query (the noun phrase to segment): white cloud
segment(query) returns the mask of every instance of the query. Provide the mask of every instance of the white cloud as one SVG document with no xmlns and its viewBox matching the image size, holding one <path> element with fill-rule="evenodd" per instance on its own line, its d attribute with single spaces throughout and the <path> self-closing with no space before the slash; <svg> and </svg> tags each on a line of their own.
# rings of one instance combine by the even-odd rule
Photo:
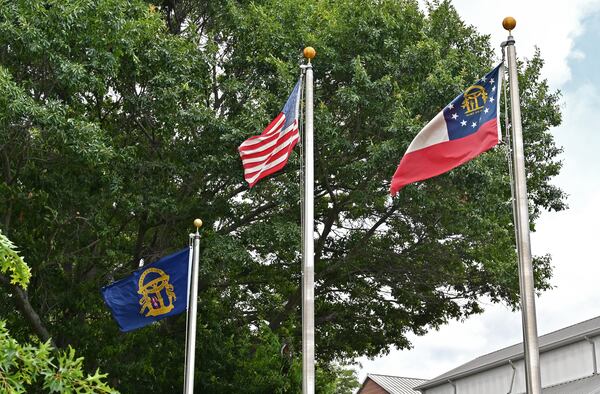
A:
<svg viewBox="0 0 600 394">
<path fill-rule="evenodd" d="M 363 368 L 360 372 L 361 381 L 367 373 L 376 373 L 421 378 L 432 378 L 458 366 L 474 358 L 514 343 L 514 337 L 520 334 L 520 316 L 512 314 L 504 307 L 500 305 L 490 305 L 486 311 L 485 315 L 478 315 L 463 322 L 453 321 L 441 328 L 422 337 L 411 335 L 410 339 L 414 346 L 413 350 L 393 351 L 387 356 L 372 360 L 360 359 Z M 490 335 L 490 332 L 497 332 L 497 335 Z"/>
<path fill-rule="evenodd" d="M 553 87 L 558 88 L 571 79 L 571 74 L 567 61 L 573 46 L 574 39 L 582 33 L 581 21 L 585 15 L 600 9 L 600 0 L 578 0 L 562 1 L 532 0 L 528 1 L 518 0 L 483 0 L 479 1 L 465 0 L 455 0 L 453 3 L 464 20 L 468 23 L 476 27 L 479 32 L 491 35 L 491 43 L 499 48 L 501 42 L 506 40 L 507 34 L 501 24 L 504 16 L 513 16 L 517 21 L 517 25 L 513 32 L 518 56 L 530 58 L 533 54 L 535 45 L 539 47 L 546 62 L 544 73 Z"/>
<path fill-rule="evenodd" d="M 596 86 L 584 84 L 565 95 L 567 106 L 563 125 L 556 129 L 555 134 L 558 143 L 564 146 L 565 152 L 564 166 L 556 182 L 570 195 L 569 200 L 570 209 L 563 212 L 544 215 L 536 226 L 538 230 L 532 237 L 532 245 L 536 253 L 552 253 L 555 269 L 552 282 L 557 288 L 542 295 L 539 301 L 538 315 L 541 324 L 553 329 L 599 315 L 600 295 L 597 289 L 597 280 L 600 276 L 600 260 L 597 247 L 599 234 L 600 212 L 598 202 L 600 198 L 600 162 L 598 158 L 598 149 L 600 145 L 600 134 L 590 123 L 590 114 L 595 113 L 600 105 L 600 93 Z"/>
<path fill-rule="evenodd" d="M 570 53 L 569 58 L 571 60 L 580 61 L 585 60 L 586 56 L 585 53 L 579 50 L 575 50 Z"/>
</svg>

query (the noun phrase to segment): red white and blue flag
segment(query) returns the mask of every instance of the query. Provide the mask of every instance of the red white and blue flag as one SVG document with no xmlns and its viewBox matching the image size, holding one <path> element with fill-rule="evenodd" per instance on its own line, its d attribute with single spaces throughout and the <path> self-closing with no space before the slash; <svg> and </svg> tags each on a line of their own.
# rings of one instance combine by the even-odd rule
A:
<svg viewBox="0 0 600 394">
<path fill-rule="evenodd" d="M 290 155 L 299 138 L 298 119 L 300 98 L 301 80 L 299 80 L 295 86 L 284 107 L 277 117 L 268 125 L 260 135 L 251 137 L 242 143 L 238 149 L 242 162 L 244 170 L 244 177 L 251 189 L 259 180 L 282 169 L 287 163 Z"/>
<path fill-rule="evenodd" d="M 457 97 L 432 119 L 417 135 L 409 146 L 398 167 L 392 179 L 390 190 L 392 196 L 407 184 L 426 179 L 442 174 L 470 160 L 497 145 L 501 138 L 500 124 L 498 110 L 500 97 L 502 74 L 502 63 Z"/>
</svg>

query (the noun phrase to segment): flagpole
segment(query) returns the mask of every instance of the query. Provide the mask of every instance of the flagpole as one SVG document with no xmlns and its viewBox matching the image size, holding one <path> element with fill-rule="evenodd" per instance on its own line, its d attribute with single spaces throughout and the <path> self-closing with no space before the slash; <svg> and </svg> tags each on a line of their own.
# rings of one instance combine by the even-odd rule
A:
<svg viewBox="0 0 600 394">
<path fill-rule="evenodd" d="M 188 305 L 188 313 L 186 339 L 186 356 L 184 394 L 194 394 L 195 351 L 196 331 L 197 309 L 198 280 L 199 260 L 199 254 L 200 240 L 199 229 L 202 225 L 201 219 L 194 219 L 194 225 L 196 228 L 196 233 L 189 236 L 193 241 L 193 252 L 191 272 L 191 285 L 189 286 Z"/>
<path fill-rule="evenodd" d="M 511 118 L 514 185 L 514 201 L 517 251 L 519 260 L 520 294 L 524 345 L 527 394 L 541 394 L 541 380 L 535 302 L 534 276 L 533 272 L 530 239 L 528 203 L 522 131 L 520 104 L 516 58 L 515 41 L 512 35 L 512 31 L 516 25 L 515 18 L 508 17 L 503 20 L 503 27 L 509 32 L 509 36 L 505 44 L 507 51 L 509 75 L 511 110 Z"/>
<path fill-rule="evenodd" d="M 305 80 L 305 116 L 304 151 L 305 155 L 303 212 L 304 216 L 303 241 L 302 296 L 302 339 L 303 363 L 302 394 L 315 394 L 315 367 L 314 344 L 314 204 L 314 161 L 313 112 L 313 74 L 311 60 L 315 57 L 316 53 L 312 47 L 306 47 L 303 55 L 308 59 L 308 63 L 304 66 L 306 75 Z"/>
</svg>

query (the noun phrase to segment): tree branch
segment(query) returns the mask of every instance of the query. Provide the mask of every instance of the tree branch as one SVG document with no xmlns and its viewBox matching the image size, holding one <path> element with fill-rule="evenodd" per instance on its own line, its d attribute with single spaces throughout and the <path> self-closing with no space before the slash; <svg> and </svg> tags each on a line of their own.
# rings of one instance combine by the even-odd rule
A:
<svg viewBox="0 0 600 394">
<path fill-rule="evenodd" d="M 11 284 L 9 279 L 1 273 L 0 276 L 0 282 L 13 294 L 15 303 L 18 309 L 26 319 L 33 330 L 40 338 L 44 342 L 50 340 L 53 347 L 57 347 L 52 339 L 50 334 L 42 322 L 40 317 L 31 304 L 29 300 L 27 291 L 15 285 Z"/>
<path fill-rule="evenodd" d="M 147 213 L 143 213 L 139 223 L 137 236 L 134 250 L 132 263 L 133 267 L 138 267 L 139 261 L 141 254 L 143 246 L 145 235 L 148 229 L 147 224 L 147 217 L 148 217 Z"/>
<path fill-rule="evenodd" d="M 297 306 L 298 306 L 301 300 L 302 290 L 301 286 L 298 286 L 294 292 L 290 295 L 283 311 L 280 313 L 271 321 L 269 325 L 272 330 L 276 330 L 292 311 Z M 350 250 L 343 262 L 346 262 L 358 250 L 364 246 L 364 244 L 375 232 L 398 208 L 399 204 L 395 202 L 388 210 L 363 236 L 356 246 Z M 324 277 L 323 276 L 327 273 L 331 272 L 333 268 L 337 267 L 340 264 L 336 264 L 330 266 L 317 276 L 315 273 L 315 279 Z"/>
<path fill-rule="evenodd" d="M 330 210 L 324 223 L 324 227 L 319 238 L 318 239 L 315 248 L 315 255 L 314 260 L 316 265 L 320 261 L 325 243 L 326 240 L 338 216 L 341 209 L 341 205 L 344 205 L 338 203 L 337 198 L 328 180 L 326 175 L 324 175 L 321 180 L 321 181 L 327 192 L 330 198 L 333 205 L 331 210 Z M 322 167 L 326 169 L 326 164 L 319 158 L 319 162 Z"/>
<path fill-rule="evenodd" d="M 335 221 L 338 217 L 339 212 L 334 204 L 328 214 L 324 223 L 324 226 L 320 236 L 317 241 L 314 252 L 314 261 L 316 265 L 320 261 L 325 243 L 326 240 L 332 228 Z"/>
<path fill-rule="evenodd" d="M 2 157 L 4 173 L 5 183 L 7 184 L 11 184 L 12 182 L 11 172 L 10 165 L 10 161 L 8 156 L 4 148 L 4 146 L 0 151 L 1 153 L 2 151 Z"/>
<path fill-rule="evenodd" d="M 274 331 L 278 329 L 283 321 L 287 318 L 292 311 L 298 306 L 301 300 L 302 289 L 299 285 L 294 292 L 294 293 L 290 295 L 286 304 L 283 311 L 276 315 L 275 318 L 270 321 L 269 326 L 272 331 Z"/>
<path fill-rule="evenodd" d="M 222 228 L 217 232 L 223 234 L 227 234 L 244 225 L 251 223 L 256 217 L 262 213 L 267 211 L 272 208 L 273 208 L 280 204 L 277 202 L 271 202 L 261 206 L 238 221 L 233 223 L 226 227 Z"/>
</svg>

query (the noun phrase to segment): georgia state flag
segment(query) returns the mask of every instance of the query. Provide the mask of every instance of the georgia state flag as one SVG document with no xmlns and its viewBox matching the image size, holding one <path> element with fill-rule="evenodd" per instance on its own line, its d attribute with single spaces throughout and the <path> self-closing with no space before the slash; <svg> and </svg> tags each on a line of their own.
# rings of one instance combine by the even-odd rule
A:
<svg viewBox="0 0 600 394">
<path fill-rule="evenodd" d="M 459 95 L 430 121 L 413 140 L 402 159 L 392 179 L 390 190 L 392 197 L 407 184 L 426 179 L 442 174 L 470 160 L 493 147 L 501 140 L 501 136 L 498 109 L 500 97 L 502 74 L 502 62 L 482 78 Z"/>
<path fill-rule="evenodd" d="M 134 330 L 145 326 L 151 323 L 186 311 L 188 306 L 188 290 L 191 261 L 190 247 L 164 257 L 135 271 L 127 277 L 102 288 L 101 292 L 105 302 L 122 332 Z"/>
</svg>

